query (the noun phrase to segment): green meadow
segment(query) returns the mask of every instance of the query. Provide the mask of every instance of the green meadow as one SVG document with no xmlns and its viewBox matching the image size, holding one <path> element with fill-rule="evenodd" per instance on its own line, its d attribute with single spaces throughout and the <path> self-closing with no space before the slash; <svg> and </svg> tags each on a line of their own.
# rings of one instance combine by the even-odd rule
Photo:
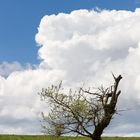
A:
<svg viewBox="0 0 140 140">
<path fill-rule="evenodd" d="M 90 140 L 89 138 L 81 137 L 58 137 L 60 138 L 45 136 L 31 136 L 17 135 L 0 135 L 0 140 Z M 140 138 L 136 137 L 104 137 L 101 139 L 106 140 L 140 140 Z"/>
</svg>

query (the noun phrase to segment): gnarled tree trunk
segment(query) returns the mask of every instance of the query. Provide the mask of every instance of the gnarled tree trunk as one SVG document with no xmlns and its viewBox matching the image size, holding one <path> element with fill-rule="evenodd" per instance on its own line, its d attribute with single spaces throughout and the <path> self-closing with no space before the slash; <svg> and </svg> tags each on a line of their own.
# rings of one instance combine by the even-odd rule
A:
<svg viewBox="0 0 140 140">
<path fill-rule="evenodd" d="M 113 74 L 113 76 L 115 80 L 115 82 L 112 88 L 114 88 L 111 91 L 110 96 L 111 94 L 110 98 L 110 100 L 108 96 L 105 97 L 107 98 L 105 104 L 103 105 L 104 109 L 104 115 L 102 119 L 95 128 L 94 132 L 92 136 L 92 140 L 101 140 L 101 136 L 103 132 L 103 131 L 109 124 L 112 119 L 112 117 L 116 111 L 116 104 L 118 99 L 118 95 L 119 96 L 121 92 L 120 89 L 118 92 L 117 90 L 119 83 L 122 78 L 122 76 L 120 75 L 116 78 Z"/>
</svg>

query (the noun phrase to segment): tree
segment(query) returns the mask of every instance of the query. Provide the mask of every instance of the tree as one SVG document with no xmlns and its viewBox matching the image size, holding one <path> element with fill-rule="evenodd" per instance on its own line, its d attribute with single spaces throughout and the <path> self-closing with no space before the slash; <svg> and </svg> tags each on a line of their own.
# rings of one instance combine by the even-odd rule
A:
<svg viewBox="0 0 140 140">
<path fill-rule="evenodd" d="M 51 110 L 47 116 L 44 116 L 44 122 L 46 122 L 46 127 L 43 128 L 45 129 L 48 134 L 55 135 L 59 136 L 60 135 L 68 133 L 72 134 L 73 133 L 84 136 L 89 137 L 93 140 L 101 140 L 101 136 L 103 132 L 103 131 L 109 124 L 113 117 L 113 116 L 117 111 L 116 106 L 118 99 L 119 96 L 121 92 L 118 88 L 119 83 L 122 78 L 121 74 L 117 77 L 113 76 L 114 80 L 114 84 L 107 88 L 101 87 L 93 90 L 89 89 L 88 90 L 81 88 L 77 91 L 73 91 L 70 89 L 67 94 L 66 94 L 62 88 L 62 83 L 61 83 L 57 86 L 52 86 L 42 90 L 40 94 L 41 98 L 45 101 L 49 102 L 51 106 Z"/>
</svg>

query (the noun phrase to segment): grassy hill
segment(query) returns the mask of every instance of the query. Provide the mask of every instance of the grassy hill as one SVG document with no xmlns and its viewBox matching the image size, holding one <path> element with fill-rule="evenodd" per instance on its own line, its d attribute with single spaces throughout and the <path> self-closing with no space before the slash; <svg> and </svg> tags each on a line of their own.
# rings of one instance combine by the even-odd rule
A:
<svg viewBox="0 0 140 140">
<path fill-rule="evenodd" d="M 0 140 L 90 140 L 90 139 L 82 137 L 62 137 L 58 138 L 58 139 L 54 137 L 44 136 L 32 136 L 18 135 L 0 135 Z M 129 138 L 125 137 L 104 137 L 103 140 L 140 140 L 140 138 L 136 137 L 127 137 Z"/>
</svg>

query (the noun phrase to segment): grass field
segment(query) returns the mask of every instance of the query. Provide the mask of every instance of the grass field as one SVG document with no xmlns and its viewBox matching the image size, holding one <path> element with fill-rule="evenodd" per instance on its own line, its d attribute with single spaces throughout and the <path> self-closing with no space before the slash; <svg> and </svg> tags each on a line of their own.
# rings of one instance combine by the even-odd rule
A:
<svg viewBox="0 0 140 140">
<path fill-rule="evenodd" d="M 0 135 L 0 140 L 90 140 L 90 139 L 82 137 L 61 137 L 58 139 L 54 138 L 56 137 L 41 136 L 31 136 L 17 135 Z M 136 137 L 127 137 L 129 138 L 121 137 L 104 137 L 103 140 L 140 140 L 140 138 Z"/>
</svg>

